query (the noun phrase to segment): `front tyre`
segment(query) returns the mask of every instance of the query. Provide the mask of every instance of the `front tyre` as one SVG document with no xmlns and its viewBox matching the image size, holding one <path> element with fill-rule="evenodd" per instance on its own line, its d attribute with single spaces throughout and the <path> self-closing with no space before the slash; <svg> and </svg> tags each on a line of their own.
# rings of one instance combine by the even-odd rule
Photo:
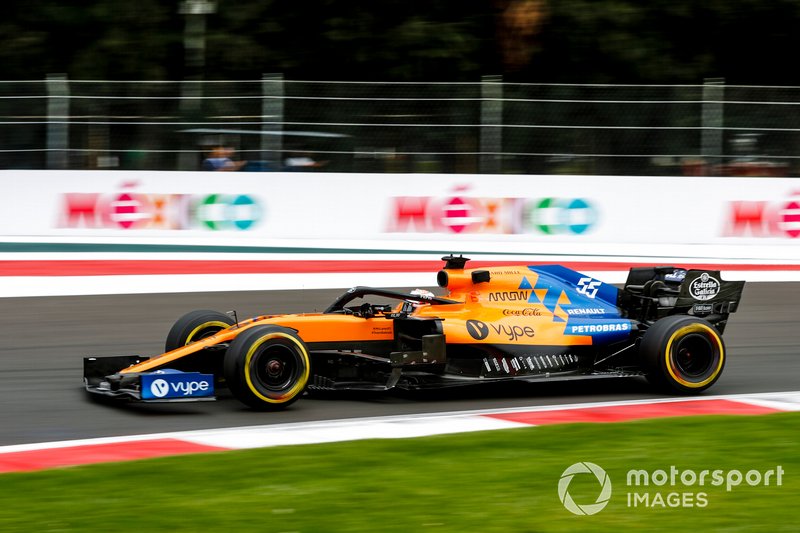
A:
<svg viewBox="0 0 800 533">
<path fill-rule="evenodd" d="M 227 384 L 233 395 L 243 403 L 257 410 L 276 410 L 284 408 L 298 399 L 306 387 L 310 373 L 310 361 L 307 349 L 303 342 L 292 330 L 274 325 L 264 325 L 250 328 L 236 337 L 227 350 L 224 361 L 224 373 Z"/>
<path fill-rule="evenodd" d="M 725 347 L 719 332 L 708 321 L 688 316 L 669 316 L 658 321 L 645 332 L 640 348 L 640 353 L 647 372 L 647 377 L 650 382 L 671 391 L 686 394 L 698 393 L 708 388 L 716 382 L 723 370 L 726 354 Z"/>
<path fill-rule="evenodd" d="M 196 310 L 188 313 L 178 319 L 168 333 L 165 344 L 165 353 L 210 336 L 234 324 L 233 318 L 221 312 L 210 310 Z"/>
</svg>

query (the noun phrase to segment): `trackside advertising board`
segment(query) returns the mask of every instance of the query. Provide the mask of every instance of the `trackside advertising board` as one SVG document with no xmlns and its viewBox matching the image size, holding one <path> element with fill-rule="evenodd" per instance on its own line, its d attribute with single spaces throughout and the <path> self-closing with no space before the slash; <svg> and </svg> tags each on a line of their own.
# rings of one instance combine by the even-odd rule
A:
<svg viewBox="0 0 800 533">
<path fill-rule="evenodd" d="M 194 243 L 200 238 L 230 245 L 258 245 L 267 241 L 301 246 L 304 239 L 371 242 L 385 249 L 403 249 L 409 242 L 446 241 L 452 249 L 491 249 L 492 244 L 505 243 L 521 253 L 535 253 L 543 243 L 590 244 L 610 243 L 703 245 L 714 244 L 785 246 L 787 251 L 800 246 L 800 187 L 793 178 L 750 178 L 412 174 L 256 173 L 76 171 L 28 171 L 0 170 L 6 198 L 0 213 L 0 233 L 5 237 L 67 238 L 90 237 L 122 242 L 134 236 L 138 241 Z"/>
</svg>

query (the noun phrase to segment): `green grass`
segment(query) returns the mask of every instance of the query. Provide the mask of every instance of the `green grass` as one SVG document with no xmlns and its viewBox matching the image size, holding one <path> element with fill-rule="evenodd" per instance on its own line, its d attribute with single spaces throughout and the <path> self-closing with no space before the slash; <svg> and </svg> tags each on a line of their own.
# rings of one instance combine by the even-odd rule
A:
<svg viewBox="0 0 800 533">
<path fill-rule="evenodd" d="M 698 417 L 641 421 L 617 424 L 582 424 L 531 428 L 398 440 L 376 440 L 239 451 L 0 475 L 0 531 L 177 531 L 323 532 L 327 531 L 468 532 L 600 531 L 797 531 L 800 514 L 800 412 L 752 417 Z M 628 488 L 625 477 L 629 469 L 668 470 L 673 465 L 680 470 L 768 470 L 783 466 L 782 486 L 739 486 L 728 492 L 724 486 Z M 583 461 L 595 462 L 608 472 L 615 490 L 607 507 L 594 516 L 576 516 L 565 510 L 557 495 L 558 481 L 566 466 Z M 701 508 L 634 508 L 627 506 L 628 491 L 668 494 L 672 492 L 706 492 L 708 505 Z M 600 487 L 591 475 L 576 476 L 569 490 L 578 504 L 593 503 Z"/>
</svg>

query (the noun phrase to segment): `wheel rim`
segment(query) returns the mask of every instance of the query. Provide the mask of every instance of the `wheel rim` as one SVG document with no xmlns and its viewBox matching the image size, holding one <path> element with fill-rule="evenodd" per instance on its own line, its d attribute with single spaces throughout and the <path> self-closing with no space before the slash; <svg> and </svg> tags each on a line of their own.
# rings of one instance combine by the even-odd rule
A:
<svg viewBox="0 0 800 533">
<path fill-rule="evenodd" d="M 280 344 L 275 344 L 262 349 L 253 359 L 254 374 L 257 382 L 265 391 L 279 393 L 284 391 L 295 383 L 300 372 L 300 367 L 297 354 L 291 347 Z"/>
<path fill-rule="evenodd" d="M 699 389 L 710 385 L 719 375 L 723 367 L 725 355 L 722 342 L 717 333 L 706 324 L 694 323 L 679 329 L 673 333 L 667 345 L 666 354 L 667 371 L 673 380 L 682 386 L 691 389 Z"/>
<path fill-rule="evenodd" d="M 678 370 L 685 376 L 689 378 L 697 378 L 702 376 L 707 373 L 712 366 L 716 358 L 714 348 L 708 338 L 698 333 L 694 333 L 686 336 L 679 341 L 674 349 L 673 359 Z"/>
<path fill-rule="evenodd" d="M 310 373 L 310 363 L 307 352 L 301 340 L 288 332 L 280 331 L 263 331 L 259 329 L 253 332 L 252 338 L 244 337 L 246 349 L 242 363 L 242 376 L 246 385 L 248 394 L 252 395 L 260 401 L 269 404 L 284 404 L 293 400 L 305 389 Z"/>
</svg>

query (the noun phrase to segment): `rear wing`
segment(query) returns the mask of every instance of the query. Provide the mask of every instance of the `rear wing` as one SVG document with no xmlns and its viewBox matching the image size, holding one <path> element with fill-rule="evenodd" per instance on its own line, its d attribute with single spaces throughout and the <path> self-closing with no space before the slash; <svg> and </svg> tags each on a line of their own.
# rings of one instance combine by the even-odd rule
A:
<svg viewBox="0 0 800 533">
<path fill-rule="evenodd" d="M 676 305 L 680 307 L 691 306 L 695 313 L 720 314 L 728 314 L 736 311 L 744 288 L 745 281 L 723 281 L 719 271 L 688 270 L 681 286 Z"/>
<path fill-rule="evenodd" d="M 720 271 L 715 270 L 686 269 L 669 266 L 663 267 L 642 267 L 630 269 L 628 278 L 623 289 L 620 293 L 618 305 L 628 312 L 629 316 L 643 322 L 655 320 L 669 315 L 684 314 L 702 317 L 712 323 L 722 332 L 729 314 L 737 310 L 746 281 L 726 281 L 721 278 Z"/>
</svg>

